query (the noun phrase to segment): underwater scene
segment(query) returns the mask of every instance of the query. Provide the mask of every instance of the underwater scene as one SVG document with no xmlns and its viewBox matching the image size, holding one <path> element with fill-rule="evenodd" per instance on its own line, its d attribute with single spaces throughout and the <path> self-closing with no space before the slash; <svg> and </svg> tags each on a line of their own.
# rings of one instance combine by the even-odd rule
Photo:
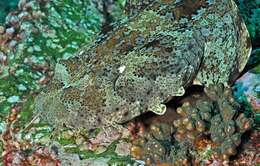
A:
<svg viewBox="0 0 260 166">
<path fill-rule="evenodd" d="M 260 166 L 260 0 L 0 0 L 0 166 L 206 166 Z"/>
</svg>

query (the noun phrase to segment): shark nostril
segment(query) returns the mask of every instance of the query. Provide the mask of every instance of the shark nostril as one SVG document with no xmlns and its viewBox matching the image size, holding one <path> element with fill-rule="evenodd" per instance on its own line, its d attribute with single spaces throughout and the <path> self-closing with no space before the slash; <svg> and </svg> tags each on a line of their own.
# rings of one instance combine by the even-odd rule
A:
<svg viewBox="0 0 260 166">
<path fill-rule="evenodd" d="M 129 115 L 129 112 L 124 112 L 123 116 L 125 116 L 125 117 Z"/>
</svg>

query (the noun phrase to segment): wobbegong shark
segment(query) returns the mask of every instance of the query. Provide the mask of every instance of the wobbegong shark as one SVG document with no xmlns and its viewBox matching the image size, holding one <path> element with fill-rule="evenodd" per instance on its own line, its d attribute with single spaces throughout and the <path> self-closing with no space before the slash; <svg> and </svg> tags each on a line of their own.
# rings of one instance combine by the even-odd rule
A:
<svg viewBox="0 0 260 166">
<path fill-rule="evenodd" d="M 56 64 L 54 77 L 44 90 L 37 96 L 35 101 L 36 109 L 47 122 L 56 125 L 64 125 L 76 128 L 84 128 L 89 129 L 123 123 L 149 111 L 162 115 L 166 110 L 165 103 L 174 97 L 183 95 L 188 87 L 196 83 L 205 86 L 218 83 L 231 84 L 235 80 L 246 64 L 251 51 L 251 45 L 249 35 L 245 25 L 233 0 L 147 0 L 138 2 L 132 6 L 133 11 L 128 20 L 115 26 L 108 34 L 99 36 L 90 44 L 82 48 L 73 56 L 65 60 L 61 60 Z"/>
</svg>

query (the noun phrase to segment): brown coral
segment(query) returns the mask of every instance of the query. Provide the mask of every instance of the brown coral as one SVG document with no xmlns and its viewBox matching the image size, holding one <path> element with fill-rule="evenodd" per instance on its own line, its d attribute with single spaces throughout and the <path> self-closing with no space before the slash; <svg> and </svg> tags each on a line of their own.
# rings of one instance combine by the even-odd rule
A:
<svg viewBox="0 0 260 166">
<path fill-rule="evenodd" d="M 241 142 L 241 138 L 242 134 L 250 129 L 252 125 L 252 119 L 245 116 L 240 106 L 233 97 L 231 88 L 224 87 L 224 84 L 217 84 L 219 85 L 206 87 L 205 90 L 206 96 L 202 96 L 195 98 L 193 98 L 194 102 L 184 102 L 182 107 L 177 108 L 177 113 L 183 116 L 179 119 L 174 121 L 174 126 L 177 127 L 177 132 L 173 135 L 179 142 L 183 142 L 187 141 L 192 144 L 194 144 L 196 139 L 200 138 L 200 136 L 210 136 L 210 137 L 214 144 L 214 147 L 213 147 L 215 155 L 224 160 L 237 153 L 237 148 Z"/>
</svg>

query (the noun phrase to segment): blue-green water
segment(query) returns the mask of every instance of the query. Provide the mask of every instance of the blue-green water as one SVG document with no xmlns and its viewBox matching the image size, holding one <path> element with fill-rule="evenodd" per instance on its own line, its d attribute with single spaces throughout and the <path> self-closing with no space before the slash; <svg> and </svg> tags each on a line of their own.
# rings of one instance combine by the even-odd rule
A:
<svg viewBox="0 0 260 166">
<path fill-rule="evenodd" d="M 0 0 L 0 24 L 4 22 L 5 20 L 6 15 L 11 11 L 12 11 L 17 8 L 17 6 L 18 0 Z"/>
</svg>

